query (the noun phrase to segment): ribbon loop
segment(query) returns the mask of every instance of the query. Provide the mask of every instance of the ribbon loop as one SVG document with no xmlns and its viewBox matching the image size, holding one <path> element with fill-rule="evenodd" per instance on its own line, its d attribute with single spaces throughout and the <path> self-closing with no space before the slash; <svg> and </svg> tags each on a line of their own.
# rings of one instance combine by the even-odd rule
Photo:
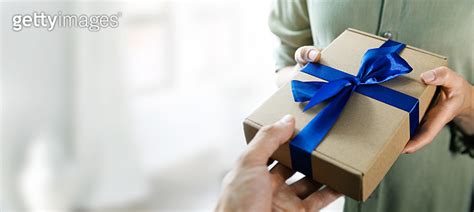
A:
<svg viewBox="0 0 474 212">
<path fill-rule="evenodd" d="M 293 97 L 295 102 L 302 102 L 309 101 L 313 96 L 320 88 L 324 83 L 325 82 L 316 82 L 318 81 L 310 82 L 304 82 L 296 80 L 292 80 L 291 82 Z"/>
</svg>

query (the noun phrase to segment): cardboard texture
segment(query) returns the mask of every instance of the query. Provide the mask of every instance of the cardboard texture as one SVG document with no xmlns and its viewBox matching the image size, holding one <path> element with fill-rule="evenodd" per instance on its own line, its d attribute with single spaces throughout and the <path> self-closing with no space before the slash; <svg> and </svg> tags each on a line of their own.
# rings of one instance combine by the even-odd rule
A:
<svg viewBox="0 0 474 212">
<path fill-rule="evenodd" d="M 409 114 L 399 109 L 358 93 L 354 92 L 350 98 L 341 115 L 334 126 L 318 147 L 312 153 L 312 167 L 314 180 L 324 184 L 356 200 L 361 200 L 365 201 L 374 190 L 402 151 L 409 139 Z M 251 140 L 259 129 L 263 126 L 272 124 L 286 114 L 292 114 L 296 120 L 295 136 L 326 104 L 321 104 L 306 112 L 302 111 L 304 104 L 294 102 L 291 90 L 291 84 L 287 83 L 268 99 L 249 116 L 244 120 L 244 130 L 247 143 Z M 423 72 L 441 66 L 447 66 L 447 61 L 445 57 L 412 47 L 408 45 L 400 54 L 413 68 L 412 72 L 380 85 L 382 85 L 404 93 L 419 99 L 419 117 L 422 118 L 435 92 L 435 86 L 427 86 L 421 82 L 419 76 Z M 352 29 L 347 29 L 326 48 L 322 52 L 320 63 L 351 74 L 356 75 L 363 55 L 368 49 L 379 47 L 387 39 Z M 288 142 L 275 152 L 272 158 L 291 168 L 291 162 Z M 301 72 L 293 78 L 302 81 L 315 81 L 320 79 Z"/>
</svg>

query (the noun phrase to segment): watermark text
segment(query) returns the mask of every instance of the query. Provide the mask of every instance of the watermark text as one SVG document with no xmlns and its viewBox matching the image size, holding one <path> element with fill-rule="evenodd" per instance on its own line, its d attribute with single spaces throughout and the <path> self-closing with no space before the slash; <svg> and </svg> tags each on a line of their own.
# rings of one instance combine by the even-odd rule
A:
<svg viewBox="0 0 474 212">
<path fill-rule="evenodd" d="M 43 12 L 34 12 L 30 14 L 17 14 L 12 16 L 12 27 L 13 31 L 18 32 L 22 31 L 25 28 L 44 28 L 48 30 L 48 31 L 52 31 L 56 28 L 83 28 L 87 29 L 92 32 L 97 32 L 105 28 L 117 28 L 119 25 L 119 19 L 122 15 L 122 13 L 118 12 L 114 14 L 106 15 L 103 14 L 99 15 L 87 15 L 83 14 L 79 15 L 73 14 L 64 14 L 60 11 L 55 14 L 47 14 Z"/>
</svg>

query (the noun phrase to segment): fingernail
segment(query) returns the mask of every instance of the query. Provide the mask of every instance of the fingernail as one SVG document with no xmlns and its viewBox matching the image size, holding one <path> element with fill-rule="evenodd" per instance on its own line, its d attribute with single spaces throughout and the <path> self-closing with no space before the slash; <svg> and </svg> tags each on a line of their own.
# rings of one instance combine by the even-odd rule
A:
<svg viewBox="0 0 474 212">
<path fill-rule="evenodd" d="M 312 49 L 314 50 L 310 50 L 310 52 L 308 54 L 309 59 L 312 61 L 313 61 L 318 57 L 319 53 L 319 51 Z"/>
<path fill-rule="evenodd" d="M 293 122 L 294 118 L 292 115 L 288 114 L 286 115 L 281 119 L 280 118 L 280 122 L 287 124 L 289 124 Z"/>
<path fill-rule="evenodd" d="M 432 72 L 434 71 L 430 71 L 428 72 L 422 73 L 421 78 L 426 82 L 430 82 L 436 79 L 434 78 L 436 77 L 434 73 Z"/>
</svg>

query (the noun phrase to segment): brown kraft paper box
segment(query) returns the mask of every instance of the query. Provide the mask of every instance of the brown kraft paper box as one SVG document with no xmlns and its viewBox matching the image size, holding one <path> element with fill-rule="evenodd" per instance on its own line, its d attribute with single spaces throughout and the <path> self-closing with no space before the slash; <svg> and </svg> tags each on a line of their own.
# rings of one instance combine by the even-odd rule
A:
<svg viewBox="0 0 474 212">
<path fill-rule="evenodd" d="M 311 161 L 314 180 L 324 184 L 356 200 L 361 200 L 365 201 L 374 190 L 396 160 L 410 138 L 409 121 L 409 113 L 353 91 L 348 102 L 337 121 L 318 147 L 312 152 Z M 303 113 L 303 104 L 294 102 L 291 90 L 291 83 L 287 83 L 268 99 L 244 120 L 244 133 L 248 143 L 262 126 L 272 124 L 286 114 L 292 114 L 296 120 L 295 136 L 323 107 L 324 103 Z M 413 68 L 412 72 L 381 84 L 382 85 L 419 99 L 419 115 L 420 121 L 426 111 L 436 90 L 435 86 L 427 86 L 418 78 L 421 73 L 434 68 L 447 65 L 447 58 L 408 45 L 400 54 Z M 376 48 L 382 45 L 386 39 L 353 29 L 347 29 L 322 51 L 320 63 L 356 76 L 363 55 L 368 49 Z M 271 157 L 291 169 L 291 161 L 289 147 L 289 142 L 283 145 Z M 293 79 L 303 81 L 312 81 L 321 80 L 300 71 Z"/>
</svg>

